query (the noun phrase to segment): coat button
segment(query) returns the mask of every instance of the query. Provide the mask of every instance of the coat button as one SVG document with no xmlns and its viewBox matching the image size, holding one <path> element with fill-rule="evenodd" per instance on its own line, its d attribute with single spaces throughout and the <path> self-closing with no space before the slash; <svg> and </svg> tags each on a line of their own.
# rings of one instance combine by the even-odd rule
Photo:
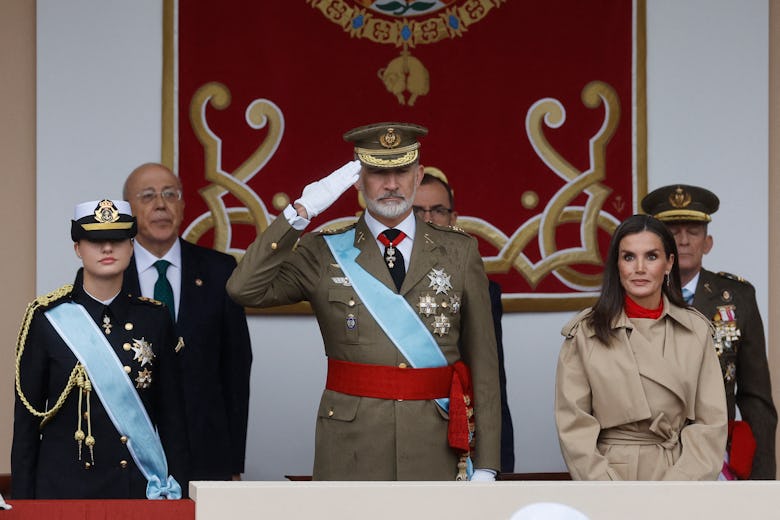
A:
<svg viewBox="0 0 780 520">
<path fill-rule="evenodd" d="M 126 460 L 121 460 L 119 464 L 122 469 L 126 468 L 128 464 Z"/>
<path fill-rule="evenodd" d="M 329 416 L 327 417 L 332 417 L 335 413 L 333 409 L 330 409 L 327 414 Z"/>
<path fill-rule="evenodd" d="M 400 368 L 404 369 L 408 367 L 406 363 L 402 362 L 397 366 Z"/>
<path fill-rule="evenodd" d="M 124 328 L 128 331 L 133 330 L 134 326 L 133 324 L 128 322 L 129 323 L 125 323 Z"/>
<path fill-rule="evenodd" d="M 86 470 L 92 469 L 91 468 L 91 463 L 89 462 L 85 462 L 84 466 Z"/>
<path fill-rule="evenodd" d="M 278 244 L 276 242 L 272 242 L 270 245 L 270 246 L 272 250 L 276 250 L 278 248 Z"/>
<path fill-rule="evenodd" d="M 128 440 L 127 436 L 122 436 L 120 437 L 120 441 L 122 444 L 126 444 Z"/>
<path fill-rule="evenodd" d="M 126 352 L 127 351 L 131 350 L 132 347 L 130 343 L 125 343 L 123 344 L 123 348 Z"/>
<path fill-rule="evenodd" d="M 124 366 L 124 371 L 128 374 L 130 373 L 132 369 L 128 366 Z"/>
</svg>

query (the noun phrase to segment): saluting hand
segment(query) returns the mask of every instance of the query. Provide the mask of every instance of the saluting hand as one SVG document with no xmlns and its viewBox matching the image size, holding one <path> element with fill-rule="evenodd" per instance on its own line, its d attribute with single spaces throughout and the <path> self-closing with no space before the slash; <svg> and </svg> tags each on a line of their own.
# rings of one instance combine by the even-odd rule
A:
<svg viewBox="0 0 780 520">
<path fill-rule="evenodd" d="M 294 206 L 301 217 L 311 220 L 331 206 L 347 189 L 358 181 L 360 169 L 360 161 L 356 160 L 347 163 L 324 178 L 307 185 L 303 190 L 301 197 L 295 201 Z M 301 215 L 301 210 L 306 213 Z"/>
</svg>

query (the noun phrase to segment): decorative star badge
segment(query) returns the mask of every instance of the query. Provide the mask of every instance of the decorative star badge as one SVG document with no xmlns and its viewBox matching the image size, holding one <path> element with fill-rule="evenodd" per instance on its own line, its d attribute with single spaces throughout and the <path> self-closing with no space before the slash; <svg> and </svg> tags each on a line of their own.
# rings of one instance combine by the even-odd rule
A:
<svg viewBox="0 0 780 520">
<path fill-rule="evenodd" d="M 448 294 L 447 291 L 452 288 L 450 281 L 451 276 L 445 273 L 443 269 L 439 269 L 433 268 L 428 275 L 430 281 L 429 288 L 435 289 L 436 294 L 442 294 L 440 293 Z"/>
<path fill-rule="evenodd" d="M 450 309 L 450 313 L 454 315 L 458 313 L 460 309 L 461 305 L 461 300 L 459 295 L 455 294 L 449 297 Z"/>
<path fill-rule="evenodd" d="M 152 372 L 145 368 L 141 371 L 138 371 L 138 375 L 135 379 L 136 384 L 136 388 L 140 388 L 144 389 L 149 387 L 152 382 Z"/>
<path fill-rule="evenodd" d="M 133 344 L 131 348 L 134 352 L 134 360 L 138 360 L 142 367 L 147 364 L 151 364 L 155 356 L 151 343 L 147 342 L 143 337 L 140 339 L 133 339 Z"/>
<path fill-rule="evenodd" d="M 434 322 L 430 323 L 433 327 L 433 332 L 441 337 L 449 333 L 450 325 L 451 325 L 448 317 L 443 314 L 434 317 Z"/>
<path fill-rule="evenodd" d="M 418 305 L 420 314 L 426 316 L 430 316 L 436 312 L 436 310 L 439 306 L 436 302 L 434 297 L 430 295 L 419 296 L 420 298 Z"/>
</svg>

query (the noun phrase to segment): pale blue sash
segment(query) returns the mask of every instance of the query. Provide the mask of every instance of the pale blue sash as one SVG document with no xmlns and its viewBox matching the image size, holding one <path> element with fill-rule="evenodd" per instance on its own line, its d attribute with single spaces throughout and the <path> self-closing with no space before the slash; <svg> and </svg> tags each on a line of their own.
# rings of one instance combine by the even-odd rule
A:
<svg viewBox="0 0 780 520">
<path fill-rule="evenodd" d="M 369 312 L 389 338 L 414 368 L 433 368 L 449 364 L 432 335 L 415 311 L 401 295 L 393 292 L 380 281 L 357 264 L 355 260 L 360 251 L 354 247 L 354 228 L 344 233 L 323 236 L 343 272 Z M 449 398 L 440 398 L 435 400 L 444 411 L 449 412 Z"/>
<path fill-rule="evenodd" d="M 152 423 L 140 398 L 108 341 L 82 305 L 75 303 L 63 303 L 46 312 L 46 317 L 80 362 L 86 369 L 94 388 L 112 422 L 120 434 L 128 438 L 127 447 L 137 465 L 147 480 L 146 496 L 150 499 L 181 499 L 181 488 L 178 482 L 168 474 L 167 460 L 158 433 Z"/>
</svg>

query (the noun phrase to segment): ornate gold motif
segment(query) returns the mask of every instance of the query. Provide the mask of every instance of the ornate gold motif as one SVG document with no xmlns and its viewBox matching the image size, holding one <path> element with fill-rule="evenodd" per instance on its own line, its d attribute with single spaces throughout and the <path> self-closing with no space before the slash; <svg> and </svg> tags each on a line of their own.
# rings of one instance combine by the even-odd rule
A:
<svg viewBox="0 0 780 520">
<path fill-rule="evenodd" d="M 218 82 L 210 82 L 201 87 L 194 95 L 190 105 L 190 117 L 194 131 L 205 151 L 205 178 L 212 183 L 199 192 L 210 210 L 196 218 L 183 233 L 184 238 L 195 243 L 209 230 L 214 229 L 214 248 L 240 256 L 230 243 L 230 227 L 233 223 L 254 224 L 258 234 L 265 230 L 271 219 L 265 204 L 247 184 L 260 171 L 273 155 L 281 140 L 284 124 L 284 118 L 278 106 L 268 99 L 255 99 L 246 109 L 246 123 L 253 129 L 268 129 L 267 135 L 257 148 L 240 166 L 231 172 L 224 170 L 220 161 L 222 154 L 222 140 L 210 129 L 206 120 L 206 103 L 216 109 L 223 110 L 230 106 L 231 98 L 228 88 Z M 243 203 L 244 208 L 227 210 L 223 198 L 229 192 Z"/>
<path fill-rule="evenodd" d="M 485 18 L 489 12 L 503 4 L 507 0 L 469 0 L 452 6 L 453 1 L 427 2 L 400 1 L 383 3 L 349 2 L 345 0 L 306 0 L 328 19 L 338 25 L 353 38 L 363 38 L 379 44 L 391 44 L 402 49 L 400 55 L 389 62 L 387 66 L 378 70 L 378 76 L 388 91 L 396 96 L 399 104 L 413 106 L 419 96 L 427 95 L 430 89 L 429 72 L 419 59 L 411 55 L 409 49 L 424 44 L 431 44 L 447 39 L 462 37 L 469 27 Z M 416 15 L 412 18 L 406 18 L 410 10 Z M 362 3 L 368 9 L 353 4 Z M 405 91 L 410 94 L 408 99 L 404 96 Z"/>
</svg>

